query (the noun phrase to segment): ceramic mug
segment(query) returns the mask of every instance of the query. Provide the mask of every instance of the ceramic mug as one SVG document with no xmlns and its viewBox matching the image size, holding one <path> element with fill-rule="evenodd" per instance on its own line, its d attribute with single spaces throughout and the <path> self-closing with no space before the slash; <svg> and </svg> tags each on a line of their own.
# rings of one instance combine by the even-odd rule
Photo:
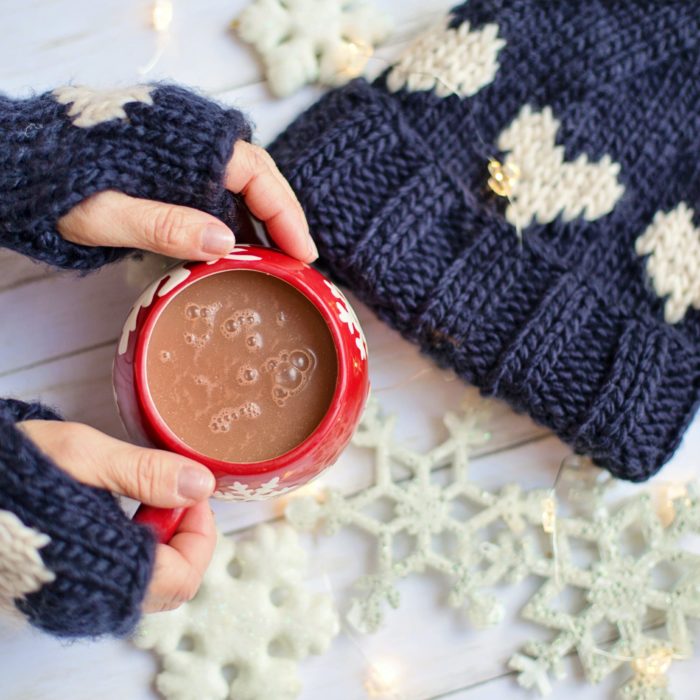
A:
<svg viewBox="0 0 700 700">
<path fill-rule="evenodd" d="M 189 457 L 208 467 L 217 478 L 216 498 L 233 500 L 262 500 L 286 493 L 308 482 L 334 463 L 351 438 L 358 423 L 367 398 L 369 387 L 366 341 L 356 316 L 348 301 L 335 285 L 310 266 L 270 248 L 238 245 L 228 256 L 212 262 L 186 262 L 173 267 L 146 289 L 134 304 L 125 323 L 113 364 L 113 384 L 115 397 L 122 422 L 131 439 L 140 445 L 166 449 Z M 269 274 L 291 285 L 314 305 L 326 323 L 335 346 L 338 364 L 336 387 L 327 413 L 312 433 L 288 452 L 271 459 L 248 463 L 224 462 L 196 452 L 176 436 L 156 410 L 146 379 L 146 352 L 155 323 L 168 302 L 188 286 L 208 276 L 233 270 L 251 270 Z M 161 542 L 169 541 L 184 516 L 185 509 L 164 509 L 140 505 L 134 520 L 153 526 Z"/>
</svg>

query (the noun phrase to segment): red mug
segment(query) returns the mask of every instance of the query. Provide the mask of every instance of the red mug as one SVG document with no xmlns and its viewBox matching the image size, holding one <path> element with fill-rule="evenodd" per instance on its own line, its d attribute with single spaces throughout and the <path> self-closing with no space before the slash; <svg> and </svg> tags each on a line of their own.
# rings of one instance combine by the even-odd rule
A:
<svg viewBox="0 0 700 700">
<path fill-rule="evenodd" d="M 230 500 L 262 500 L 278 496 L 304 485 L 334 463 L 349 442 L 358 423 L 368 395 L 369 385 L 366 341 L 354 311 L 339 289 L 314 268 L 273 249 L 256 246 L 238 245 L 228 256 L 212 262 L 186 262 L 173 267 L 147 288 L 135 302 L 126 320 L 113 364 L 113 387 L 119 414 L 129 437 L 140 445 L 165 449 L 187 456 L 208 467 L 216 477 L 217 485 L 214 497 Z M 248 463 L 224 462 L 196 452 L 176 436 L 156 410 L 146 379 L 146 351 L 155 324 L 160 314 L 171 299 L 188 286 L 205 277 L 230 270 L 250 270 L 269 274 L 291 285 L 314 305 L 326 323 L 334 343 L 338 362 L 336 386 L 328 411 L 312 433 L 288 452 L 271 459 Z M 141 505 L 133 519 L 153 527 L 162 543 L 169 541 L 184 516 L 185 508 L 165 509 Z"/>
</svg>

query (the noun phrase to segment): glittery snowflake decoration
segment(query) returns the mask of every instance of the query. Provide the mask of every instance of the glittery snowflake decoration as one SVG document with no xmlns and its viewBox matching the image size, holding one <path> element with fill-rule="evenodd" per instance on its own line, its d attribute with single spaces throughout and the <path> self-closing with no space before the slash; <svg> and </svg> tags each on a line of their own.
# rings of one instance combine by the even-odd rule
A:
<svg viewBox="0 0 700 700">
<path fill-rule="evenodd" d="M 320 502 L 310 496 L 292 500 L 287 508 L 287 518 L 300 529 L 311 529 L 320 523 L 329 535 L 344 526 L 355 526 L 377 540 L 377 571 L 358 580 L 359 595 L 354 598 L 348 616 L 349 622 L 361 632 L 374 632 L 382 624 L 385 605 L 397 608 L 401 599 L 396 583 L 412 574 L 432 570 L 444 576 L 450 583 L 449 603 L 455 607 L 465 606 L 470 619 L 476 626 L 487 626 L 501 621 L 503 606 L 487 590 L 513 573 L 520 539 L 529 520 L 541 518 L 542 502 L 548 495 L 548 491 L 535 491 L 525 494 L 514 483 L 493 494 L 469 480 L 469 457 L 473 448 L 484 443 L 489 437 L 479 425 L 485 414 L 481 403 L 470 406 L 461 417 L 450 412 L 444 417 L 450 438 L 427 453 L 414 452 L 393 440 L 394 419 L 382 419 L 377 403 L 370 402 L 354 439 L 354 445 L 376 450 L 374 485 L 348 498 L 335 491 L 327 491 Z M 434 472 L 446 466 L 451 470 L 450 482 L 443 486 L 432 479 Z M 397 554 L 399 540 L 409 543 L 409 552 L 403 557 Z M 372 511 L 381 507 L 390 511 L 388 518 L 373 517 Z"/>
<path fill-rule="evenodd" d="M 692 650 L 687 620 L 700 617 L 700 556 L 687 547 L 686 536 L 700 535 L 700 504 L 696 489 L 676 488 L 664 512 L 656 510 L 648 492 L 613 504 L 610 493 L 618 482 L 580 457 L 567 459 L 558 481 L 567 486 L 565 500 L 559 489 L 523 489 L 512 483 L 490 492 L 469 479 L 469 454 L 489 437 L 480 426 L 485 402 L 470 404 L 462 415 L 445 414 L 449 438 L 426 453 L 414 452 L 393 439 L 394 419 L 381 417 L 377 403 L 370 403 L 353 444 L 375 451 L 375 483 L 350 497 L 329 489 L 320 498 L 300 497 L 288 503 L 287 518 L 299 529 L 323 528 L 329 535 L 346 525 L 359 529 L 377 540 L 377 569 L 357 582 L 358 591 L 348 611 L 348 621 L 360 631 L 373 632 L 381 626 L 387 604 L 396 608 L 400 601 L 398 582 L 410 575 L 433 569 L 450 581 L 450 605 L 465 606 L 473 624 L 481 627 L 499 622 L 505 609 L 492 593 L 494 585 L 534 577 L 543 582 L 521 613 L 522 617 L 554 632 L 550 641 L 531 641 L 509 660 L 522 685 L 546 695 L 552 690 L 552 680 L 563 677 L 563 657 L 576 652 L 588 681 L 596 683 L 621 667 L 630 669 L 630 678 L 618 691 L 619 700 L 671 700 L 666 673 L 673 661 L 689 657 Z M 412 543 L 403 557 L 397 554 L 398 539 Z M 433 478 L 439 470 L 450 473 L 447 483 L 439 483 Z"/>
<path fill-rule="evenodd" d="M 563 657 L 576 651 L 588 681 L 597 683 L 620 667 L 628 665 L 635 675 L 618 692 L 621 699 L 665 700 L 671 697 L 666 687 L 666 672 L 672 660 L 688 656 L 692 645 L 687 624 L 689 618 L 700 617 L 700 556 L 689 549 L 683 541 L 686 535 L 700 535 L 700 505 L 696 490 L 692 488 L 673 502 L 673 520 L 666 526 L 647 492 L 613 506 L 606 502 L 604 489 L 597 488 L 586 493 L 578 486 L 575 511 L 570 515 L 553 519 L 553 554 L 534 554 L 534 535 L 524 540 L 524 555 L 521 571 L 543 579 L 542 585 L 521 612 L 522 617 L 555 632 L 553 638 L 545 642 L 530 642 L 510 660 L 510 666 L 519 672 L 519 683 L 547 695 L 551 689 L 550 679 L 563 676 Z"/>
<path fill-rule="evenodd" d="M 325 85 L 335 86 L 343 84 L 361 74 L 375 46 L 387 37 L 390 27 L 389 17 L 374 8 L 368 0 L 254 0 L 233 23 L 239 36 L 261 54 L 265 67 L 270 90 L 278 97 L 289 95 L 308 83 L 319 82 Z"/>
<path fill-rule="evenodd" d="M 264 525 L 256 529 L 251 538 L 238 541 L 220 535 L 212 562 L 196 597 L 176 610 L 146 616 L 135 640 L 138 647 L 154 650 L 162 658 L 163 668 L 156 678 L 156 688 L 167 700 L 291 700 L 297 697 L 301 688 L 298 672 L 298 662 L 309 655 L 323 653 L 340 630 L 338 619 L 328 595 L 308 592 L 303 583 L 307 570 L 307 556 L 292 528 L 287 525 Z"/>
</svg>

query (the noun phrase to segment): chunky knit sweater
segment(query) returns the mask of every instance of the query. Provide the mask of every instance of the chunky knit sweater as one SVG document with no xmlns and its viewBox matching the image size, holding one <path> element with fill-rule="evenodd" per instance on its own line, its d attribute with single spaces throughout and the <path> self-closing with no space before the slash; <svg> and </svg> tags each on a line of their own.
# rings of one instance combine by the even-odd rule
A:
<svg viewBox="0 0 700 700">
<path fill-rule="evenodd" d="M 233 226 L 236 212 L 234 197 L 223 188 L 224 170 L 237 139 L 251 136 L 242 114 L 220 106 L 175 86 L 140 86 L 123 90 L 101 92 L 70 86 L 30 99 L 15 101 L 0 96 L 0 244 L 45 262 L 65 268 L 89 271 L 128 253 L 122 249 L 85 247 L 67 242 L 56 231 L 57 220 L 79 202 L 97 192 L 113 188 L 131 195 L 204 209 Z M 0 399 L 0 608 L 22 614 L 33 624 L 51 633 L 67 637 L 129 634 L 135 626 L 153 567 L 155 544 L 151 531 L 128 520 L 111 493 L 80 484 L 54 465 L 14 424 L 26 419 L 59 419 L 55 413 L 44 406 Z"/>
<path fill-rule="evenodd" d="M 507 400 L 619 477 L 638 481 L 650 477 L 673 454 L 700 401 L 700 5 L 694 0 L 608 2 L 599 0 L 469 0 L 419 40 L 372 84 L 360 79 L 321 98 L 272 144 L 270 151 L 298 193 L 327 268 L 405 336 L 487 394 Z"/>
</svg>

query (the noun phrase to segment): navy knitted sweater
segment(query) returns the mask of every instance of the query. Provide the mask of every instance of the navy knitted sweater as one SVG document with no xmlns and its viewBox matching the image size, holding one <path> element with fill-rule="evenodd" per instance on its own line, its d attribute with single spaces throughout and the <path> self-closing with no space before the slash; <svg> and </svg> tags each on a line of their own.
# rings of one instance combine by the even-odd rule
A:
<svg viewBox="0 0 700 700">
<path fill-rule="evenodd" d="M 483 392 L 507 400 L 619 477 L 634 480 L 648 479 L 673 454 L 700 401 L 700 3 L 695 0 L 469 0 L 419 40 L 372 85 L 361 79 L 328 94 L 293 123 L 269 149 L 300 197 L 326 267 L 404 335 Z"/>
<path fill-rule="evenodd" d="M 71 86 L 29 99 L 16 101 L 0 96 L 0 244 L 45 262 L 65 268 L 89 270 L 115 260 L 127 253 L 124 249 L 83 247 L 66 241 L 57 233 L 56 222 L 78 202 L 97 192 L 113 189 L 135 196 L 195 207 L 208 211 L 232 226 L 236 211 L 234 197 L 223 188 L 224 171 L 238 138 L 249 139 L 250 130 L 240 112 L 224 108 L 176 86 L 140 86 L 106 93 Z M 77 482 L 52 463 L 14 424 L 20 420 L 60 418 L 47 407 L 9 399 L 0 401 L 0 608 L 22 613 L 31 623 L 57 636 L 127 635 L 135 626 L 153 567 L 155 544 L 151 531 L 128 520 L 112 494 Z"/>
</svg>

